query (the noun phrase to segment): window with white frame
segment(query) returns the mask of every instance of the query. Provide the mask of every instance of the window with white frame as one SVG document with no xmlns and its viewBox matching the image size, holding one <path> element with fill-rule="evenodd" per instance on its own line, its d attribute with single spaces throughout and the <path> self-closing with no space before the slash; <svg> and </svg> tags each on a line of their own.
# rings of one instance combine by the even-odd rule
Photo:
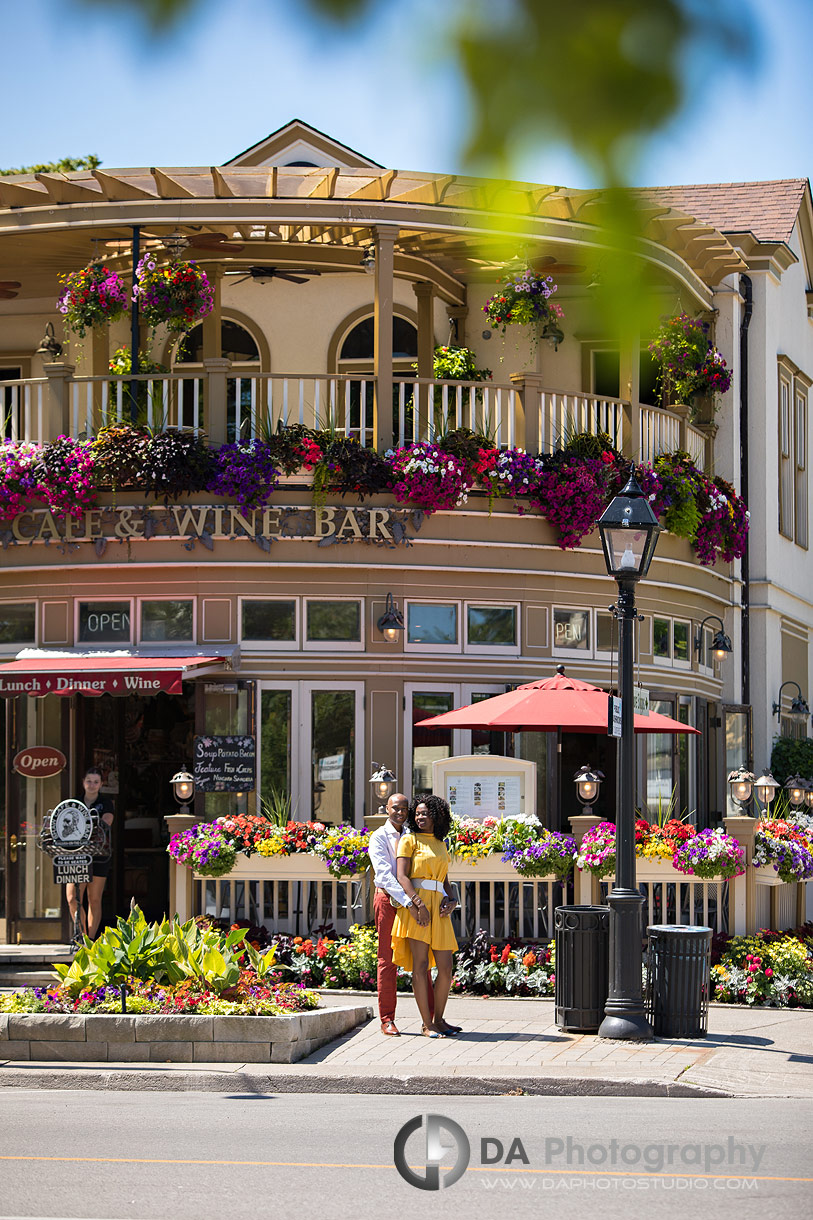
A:
<svg viewBox="0 0 813 1220">
<path fill-rule="evenodd" d="M 356 599 L 305 599 L 305 646 L 312 648 L 333 648 L 340 644 L 347 648 L 363 648 L 361 601 Z"/>
<path fill-rule="evenodd" d="M 195 639 L 195 599 L 146 599 L 139 602 L 140 630 L 141 643 L 183 642 L 192 643 Z"/>
<path fill-rule="evenodd" d="M 811 381 L 792 361 L 783 356 L 779 363 L 778 442 L 778 527 L 781 534 L 806 550 L 809 544 L 809 516 L 807 458 L 808 397 Z"/>
<path fill-rule="evenodd" d="M 568 654 L 574 652 L 590 654 L 592 649 L 591 636 L 591 611 L 587 609 L 579 609 L 560 607 L 554 607 L 552 612 L 553 616 L 553 653 Z"/>
<path fill-rule="evenodd" d="M 98 601 L 80 601 L 76 603 L 76 639 L 78 643 L 102 647 L 112 644 L 130 644 L 132 640 L 132 604 L 130 600 L 100 600 Z"/>
<path fill-rule="evenodd" d="M 460 605 L 456 602 L 428 602 L 406 601 L 406 631 L 405 648 L 428 651 L 458 651 L 460 647 Z"/>
<path fill-rule="evenodd" d="M 36 643 L 36 602 L 27 603 L 10 603 L 0 604 L 0 646 L 17 646 Z"/>
<path fill-rule="evenodd" d="M 595 652 L 609 655 L 618 650 L 618 632 L 614 617 L 610 612 L 597 610 L 595 617 Z"/>
<path fill-rule="evenodd" d="M 653 616 L 653 659 L 660 663 L 670 663 L 677 667 L 690 668 L 692 663 L 692 633 L 690 621 L 657 616 Z"/>
<path fill-rule="evenodd" d="M 480 604 L 466 603 L 466 647 L 470 650 L 489 650 L 493 648 L 517 649 L 519 645 L 518 632 L 518 605 Z"/>
<path fill-rule="evenodd" d="M 297 648 L 299 643 L 299 619 L 297 598 L 260 599 L 242 598 L 240 604 L 241 642 L 249 646 L 262 646 L 272 649 Z"/>
</svg>

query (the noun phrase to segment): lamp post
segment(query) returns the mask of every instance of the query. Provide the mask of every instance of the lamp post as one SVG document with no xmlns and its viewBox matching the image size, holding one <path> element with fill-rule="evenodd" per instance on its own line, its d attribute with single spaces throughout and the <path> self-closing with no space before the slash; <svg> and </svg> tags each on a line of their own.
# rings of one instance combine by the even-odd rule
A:
<svg viewBox="0 0 813 1220">
<path fill-rule="evenodd" d="M 787 795 L 790 806 L 798 810 L 805 802 L 806 796 L 808 789 L 808 782 L 803 778 L 797 774 L 790 777 L 784 785 L 784 789 Z"/>
<path fill-rule="evenodd" d="M 599 1037 L 628 1040 L 651 1040 L 654 1035 L 645 1015 L 642 985 L 641 941 L 644 899 L 636 885 L 634 815 L 635 787 L 635 759 L 633 689 L 633 625 L 637 617 L 634 585 L 647 574 L 653 556 L 660 527 L 646 497 L 636 480 L 633 466 L 627 484 L 608 506 L 598 523 L 608 573 L 618 584 L 618 601 L 611 611 L 620 622 L 619 676 L 622 710 L 617 779 L 615 886 L 608 897 L 610 937 L 609 993 Z"/>
<path fill-rule="evenodd" d="M 752 797 L 752 792 L 755 779 L 754 774 L 743 767 L 730 772 L 728 776 L 727 781 L 732 799 L 745 813 L 746 808 Z"/>
<path fill-rule="evenodd" d="M 754 785 L 754 792 L 758 805 L 762 805 L 767 813 L 770 805 L 780 787 L 770 771 L 766 770 L 762 775 L 755 780 Z"/>
</svg>

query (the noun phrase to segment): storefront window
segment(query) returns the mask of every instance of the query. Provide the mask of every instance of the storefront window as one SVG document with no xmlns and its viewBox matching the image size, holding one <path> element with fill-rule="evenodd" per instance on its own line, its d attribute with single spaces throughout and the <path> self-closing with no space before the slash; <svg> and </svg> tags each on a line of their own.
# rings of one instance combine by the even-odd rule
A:
<svg viewBox="0 0 813 1220">
<path fill-rule="evenodd" d="M 131 606 L 129 601 L 110 601 L 108 602 L 80 602 L 78 616 L 78 642 L 95 644 L 112 643 L 131 643 Z"/>
<path fill-rule="evenodd" d="M 415 691 L 412 696 L 412 788 L 413 796 L 423 795 L 432 792 L 432 762 L 452 756 L 453 730 L 417 727 L 420 721 L 452 710 L 455 698 L 451 692 L 427 692 Z"/>
<path fill-rule="evenodd" d="M 504 756 L 506 751 L 506 733 L 486 729 L 472 729 L 471 734 L 471 754 L 479 754 Z M 489 692 L 472 692 L 471 697 L 472 705 L 480 702 L 494 697 L 494 691 Z"/>
<path fill-rule="evenodd" d="M 617 636 L 614 617 L 610 614 L 605 612 L 596 612 L 596 651 L 609 653 L 617 649 Z"/>
<path fill-rule="evenodd" d="M 242 605 L 242 640 L 250 641 L 296 642 L 296 600 L 243 600 Z"/>
<path fill-rule="evenodd" d="M 359 642 L 361 638 L 361 620 L 360 601 L 324 601 L 308 600 L 307 605 L 307 641 L 312 642 Z"/>
<path fill-rule="evenodd" d="M 13 791 L 16 787 L 18 816 L 17 834 L 18 842 L 16 872 L 16 917 L 19 921 L 60 920 L 63 889 L 54 883 L 52 860 L 39 849 L 39 829 L 46 813 L 60 801 L 63 776 L 59 774 L 41 779 L 33 779 L 14 773 L 12 779 Z M 61 742 L 63 701 L 55 698 L 33 699 L 18 700 L 17 726 L 15 746 L 17 750 L 37 744 L 52 744 Z M 22 922 L 23 939 L 30 939 Z"/>
<path fill-rule="evenodd" d="M 648 733 L 644 735 L 646 743 L 646 799 L 650 817 L 656 817 L 659 811 L 659 805 L 663 810 L 669 804 L 675 784 L 673 760 L 673 739 L 670 734 Z M 672 700 L 651 700 L 651 710 L 670 717 L 675 716 Z"/>
<path fill-rule="evenodd" d="M 261 769 L 259 794 L 262 801 L 271 801 L 277 796 L 286 796 L 292 792 L 292 761 L 291 752 L 292 730 L 292 690 L 275 690 L 263 690 L 261 698 Z"/>
<path fill-rule="evenodd" d="M 726 708 L 724 712 L 725 754 L 726 761 L 725 766 L 726 775 L 740 768 L 749 769 L 751 760 L 749 710 L 734 710 Z M 726 814 L 730 816 L 741 815 L 744 810 L 733 801 L 728 784 L 726 784 Z"/>
<path fill-rule="evenodd" d="M 458 645 L 458 608 L 456 604 L 439 604 L 409 603 L 407 609 L 407 639 L 409 644 L 440 645 Z"/>
<path fill-rule="evenodd" d="M 332 823 L 354 823 L 355 785 L 355 692 L 351 690 L 317 690 L 312 691 L 312 815 L 314 819 Z"/>
<path fill-rule="evenodd" d="M 234 682 L 230 683 L 209 683 L 205 685 L 204 733 L 218 736 L 251 735 L 255 733 L 254 700 L 254 682 Z M 245 813 L 254 793 L 206 792 L 205 797 L 205 812 L 208 820 L 231 813 Z"/>
<path fill-rule="evenodd" d="M 36 641 L 35 618 L 35 604 L 22 604 L 7 604 L 0 606 L 0 644 L 32 644 Z"/>
<path fill-rule="evenodd" d="M 675 621 L 673 624 L 673 657 L 675 661 L 679 661 L 687 663 L 690 661 L 689 644 L 689 624 L 686 622 Z"/>
<path fill-rule="evenodd" d="M 586 610 L 574 610 L 559 608 L 553 608 L 553 644 L 555 649 L 561 649 L 585 651 L 590 650 L 590 612 Z"/>
<path fill-rule="evenodd" d="M 517 641 L 516 624 L 516 607 L 475 606 L 469 605 L 467 609 L 467 641 L 469 645 L 515 646 Z"/>
<path fill-rule="evenodd" d="M 194 641 L 193 604 L 192 600 L 158 600 L 141 602 L 141 640 L 145 642 L 180 641 Z"/>
</svg>

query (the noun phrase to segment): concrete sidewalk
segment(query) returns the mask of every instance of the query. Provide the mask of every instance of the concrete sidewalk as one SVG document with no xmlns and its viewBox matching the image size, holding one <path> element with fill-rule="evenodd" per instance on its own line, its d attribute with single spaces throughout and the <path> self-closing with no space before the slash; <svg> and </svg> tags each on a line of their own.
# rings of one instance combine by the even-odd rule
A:
<svg viewBox="0 0 813 1220">
<path fill-rule="evenodd" d="M 414 1094 L 502 1094 L 521 1091 L 535 1094 L 649 1096 L 813 1097 L 813 1011 L 711 1005 L 708 1038 L 691 1041 L 660 1040 L 647 1044 L 606 1042 L 593 1035 L 563 1033 L 555 1027 L 553 999 L 504 999 L 452 997 L 448 1017 L 465 1028 L 456 1038 L 430 1039 L 422 1036 L 413 998 L 399 996 L 397 1019 L 402 1038 L 383 1037 L 376 1018 L 294 1065 L 222 1064 L 162 1064 L 14 1063 L 0 1061 L 0 1087 L 226 1091 L 230 1093 L 315 1092 Z M 327 1006 L 349 1002 L 350 994 L 374 1001 L 370 993 L 322 993 Z"/>
</svg>

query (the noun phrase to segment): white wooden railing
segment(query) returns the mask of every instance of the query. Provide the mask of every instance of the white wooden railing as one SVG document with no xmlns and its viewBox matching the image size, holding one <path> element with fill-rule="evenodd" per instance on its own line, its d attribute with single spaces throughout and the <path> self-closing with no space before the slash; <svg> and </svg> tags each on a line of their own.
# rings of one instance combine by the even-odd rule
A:
<svg viewBox="0 0 813 1220">
<path fill-rule="evenodd" d="M 77 377 L 68 370 L 47 377 L 0 383 L 5 439 L 45 443 L 64 431 L 77 438 L 94 437 L 103 426 L 136 421 L 152 428 L 205 430 L 213 444 L 267 436 L 282 426 L 300 424 L 310 428 L 329 428 L 364 445 L 375 447 L 375 383 L 374 376 L 270 374 L 231 375 L 227 367 L 204 371 Z M 688 409 L 663 410 L 643 405 L 635 409 L 624 400 L 556 389 L 540 389 L 526 381 L 511 383 L 438 381 L 428 378 L 394 376 L 392 383 L 393 444 L 401 446 L 417 441 L 431 441 L 451 429 L 466 428 L 486 434 L 497 447 L 521 447 L 532 453 L 550 453 L 578 433 L 607 434 L 615 448 L 637 460 L 651 462 L 658 454 L 685 448 L 698 466 L 706 466 L 708 436 L 687 421 Z M 134 413 L 131 388 L 137 386 Z"/>
</svg>

